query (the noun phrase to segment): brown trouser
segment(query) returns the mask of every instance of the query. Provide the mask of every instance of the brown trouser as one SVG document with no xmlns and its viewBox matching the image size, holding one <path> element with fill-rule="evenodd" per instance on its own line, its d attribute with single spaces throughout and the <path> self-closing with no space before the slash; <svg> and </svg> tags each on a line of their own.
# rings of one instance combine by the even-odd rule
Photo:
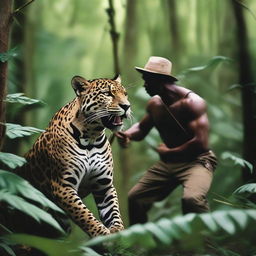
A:
<svg viewBox="0 0 256 256">
<path fill-rule="evenodd" d="M 200 155 L 194 160 L 189 162 L 167 163 L 160 161 L 151 167 L 133 188 L 129 191 L 129 210 L 130 224 L 141 223 L 145 223 L 147 220 L 147 212 L 151 207 L 154 202 L 162 200 L 166 197 L 179 185 L 183 185 L 182 208 L 184 214 L 191 212 L 197 213 L 201 213 L 209 211 L 209 205 L 206 196 L 211 184 L 214 171 L 217 163 L 217 159 L 212 151 L 209 151 Z"/>
</svg>

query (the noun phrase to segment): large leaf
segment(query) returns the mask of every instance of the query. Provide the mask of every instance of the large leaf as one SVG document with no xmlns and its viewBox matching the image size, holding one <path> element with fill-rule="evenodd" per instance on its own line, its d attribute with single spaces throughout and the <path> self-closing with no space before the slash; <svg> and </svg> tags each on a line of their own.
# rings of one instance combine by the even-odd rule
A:
<svg viewBox="0 0 256 256">
<path fill-rule="evenodd" d="M 0 161 L 2 162 L 12 169 L 17 168 L 15 167 L 20 167 L 24 164 L 26 163 L 26 159 L 22 157 L 9 153 L 0 152 Z"/>
<path fill-rule="evenodd" d="M 2 189 L 1 191 L 0 189 L 0 201 L 5 202 L 14 208 L 19 210 L 28 215 L 34 219 L 39 222 L 45 222 L 49 224 L 55 228 L 63 233 L 65 233 L 58 223 L 50 214 L 30 203 L 26 201 L 21 197 L 13 194 L 6 190 Z"/>
<path fill-rule="evenodd" d="M 43 206 L 44 207 L 49 208 L 53 210 L 58 212 L 63 213 L 63 211 L 51 201 L 44 196 L 41 192 L 36 189 L 25 180 L 22 178 L 10 172 L 2 170 L 0 170 L 0 190 L 6 190 L 14 195 L 20 195 L 23 197 L 36 202 Z"/>
<path fill-rule="evenodd" d="M 252 164 L 245 160 L 241 158 L 241 157 L 234 153 L 228 152 L 223 152 L 221 156 L 221 158 L 225 160 L 226 159 L 231 159 L 234 163 L 235 165 L 239 165 L 243 167 L 248 167 L 251 172 L 253 171 L 253 167 Z"/>
<path fill-rule="evenodd" d="M 125 239 L 127 246 L 138 245 L 145 247 L 160 246 L 164 244 L 175 245 L 173 241 L 181 240 L 185 240 L 189 237 L 190 241 L 201 236 L 202 241 L 205 233 L 214 235 L 217 232 L 231 236 L 243 230 L 245 233 L 247 229 L 252 231 L 253 227 L 255 226 L 256 210 L 244 210 L 236 209 L 234 210 L 221 210 L 210 213 L 198 214 L 193 214 L 193 213 L 171 219 L 162 219 L 155 223 L 138 224 L 118 233 L 107 236 L 95 238 L 84 244 L 87 246 L 91 246 L 101 244 L 108 241 L 116 241 Z M 158 242 L 148 245 L 147 240 L 148 237 L 154 240 Z M 191 236 L 191 234 L 196 234 L 196 236 Z M 239 230 L 237 225 L 237 224 L 239 225 Z"/>
<path fill-rule="evenodd" d="M 26 105 L 39 104 L 37 103 L 41 104 L 45 104 L 44 102 L 36 99 L 32 99 L 25 96 L 24 95 L 23 93 L 15 93 L 13 94 L 8 94 L 6 97 L 5 101 L 9 103 L 20 103 Z"/>
<path fill-rule="evenodd" d="M 229 58 L 224 56 L 215 56 L 211 58 L 205 65 L 189 68 L 183 71 L 178 75 L 176 76 L 180 79 L 189 74 L 192 73 L 207 70 L 205 69 L 213 68 L 220 64 L 220 63 L 227 62 L 229 62 L 233 60 Z"/>
<path fill-rule="evenodd" d="M 71 242 L 63 240 L 56 240 L 40 237 L 24 234 L 12 234 L 5 237 L 9 242 L 17 244 L 21 244 L 36 248 L 40 250 L 49 256 L 101 256 L 92 250 L 93 249 L 87 248 L 83 249 L 80 247 L 78 242 Z"/>
<path fill-rule="evenodd" d="M 6 135 L 11 139 L 13 139 L 19 137 L 29 136 L 35 133 L 40 133 L 44 131 L 44 130 L 32 127 L 26 126 L 22 126 L 17 124 L 7 123 L 6 124 Z"/>
</svg>

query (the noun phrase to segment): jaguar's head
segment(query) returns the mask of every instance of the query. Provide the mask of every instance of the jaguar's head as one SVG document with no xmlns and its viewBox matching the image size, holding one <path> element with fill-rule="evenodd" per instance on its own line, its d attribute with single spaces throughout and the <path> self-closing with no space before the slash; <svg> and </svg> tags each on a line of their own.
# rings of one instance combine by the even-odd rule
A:
<svg viewBox="0 0 256 256">
<path fill-rule="evenodd" d="M 112 79 L 101 79 L 87 80 L 84 78 L 79 76 L 75 76 L 72 80 L 72 86 L 78 98 L 80 106 L 80 113 L 84 113 L 83 114 L 87 123 L 96 123 L 101 125 L 114 131 L 119 131 L 122 127 L 123 123 L 122 119 L 130 116 L 130 104 L 128 100 L 127 93 L 124 87 L 122 86 L 120 77 Z"/>
</svg>

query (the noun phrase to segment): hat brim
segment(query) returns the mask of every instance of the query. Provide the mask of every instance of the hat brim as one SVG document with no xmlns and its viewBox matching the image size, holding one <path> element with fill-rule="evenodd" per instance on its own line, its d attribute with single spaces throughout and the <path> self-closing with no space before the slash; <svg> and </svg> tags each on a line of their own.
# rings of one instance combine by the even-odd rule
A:
<svg viewBox="0 0 256 256">
<path fill-rule="evenodd" d="M 135 67 L 136 70 L 141 73 L 145 73 L 152 74 L 158 76 L 164 77 L 171 80 L 178 81 L 178 79 L 176 77 L 169 75 L 156 72 L 148 70 L 143 68 L 137 67 Z"/>
</svg>

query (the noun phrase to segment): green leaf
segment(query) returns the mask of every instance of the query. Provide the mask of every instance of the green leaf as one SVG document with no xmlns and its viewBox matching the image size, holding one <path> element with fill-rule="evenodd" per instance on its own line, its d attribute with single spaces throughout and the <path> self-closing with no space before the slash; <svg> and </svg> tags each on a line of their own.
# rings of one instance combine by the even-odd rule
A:
<svg viewBox="0 0 256 256">
<path fill-rule="evenodd" d="M 180 79 L 189 74 L 195 72 L 203 71 L 210 68 L 214 68 L 215 67 L 221 63 L 226 62 L 231 62 L 232 60 L 233 59 L 223 56 L 215 56 L 211 58 L 205 65 L 189 68 L 183 71 L 178 75 L 177 74 L 178 79 Z"/>
<path fill-rule="evenodd" d="M 230 91 L 238 88 L 241 89 L 242 87 L 242 85 L 240 84 L 233 84 L 228 87 L 228 91 Z"/>
<path fill-rule="evenodd" d="M 157 225 L 154 224 L 149 222 L 150 223 L 145 224 L 145 229 L 151 232 L 151 234 L 157 238 L 161 243 L 168 245 L 171 241 L 172 240 L 171 237 L 169 237 L 163 230 L 165 229 L 163 229 Z"/>
<path fill-rule="evenodd" d="M 143 244 L 145 247 L 146 248 L 154 248 L 155 246 L 155 242 L 151 234 L 147 232 L 146 228 L 141 224 L 135 224 L 137 225 L 133 225 L 129 230 L 127 229 L 128 232 L 121 237 L 125 239 L 123 239 L 128 246 L 138 242 L 138 244 L 141 244 L 143 242 Z M 132 237 L 134 237 L 134 243 L 133 242 Z M 136 234 L 136 236 L 132 235 L 130 234 Z M 127 241 L 129 241 L 128 245 L 127 242 Z M 140 240 L 144 240 L 142 241 Z"/>
<path fill-rule="evenodd" d="M 256 219 L 256 211 L 254 210 L 250 210 L 252 209 L 246 211 L 246 212 L 250 217 L 251 218 L 255 221 Z"/>
<path fill-rule="evenodd" d="M 246 193 L 252 194 L 256 193 L 256 183 L 249 183 L 251 184 L 246 184 L 236 189 L 233 193 L 233 194 L 237 194 Z"/>
<path fill-rule="evenodd" d="M 46 207 L 58 212 L 63 213 L 64 213 L 60 208 L 47 198 L 38 190 L 36 189 L 25 180 L 17 175 L 14 174 L 10 172 L 2 170 L 0 170 L 0 188 L 1 190 L 5 189 L 11 193 L 14 194 L 23 196 L 25 198 L 29 199 L 38 203 L 44 207 Z"/>
<path fill-rule="evenodd" d="M 4 243 L 1 243 L 0 241 L 0 249 L 1 247 L 9 254 L 7 255 L 15 256 L 16 256 L 16 255 L 12 249 L 11 247 Z"/>
<path fill-rule="evenodd" d="M 79 250 L 79 246 L 78 242 L 74 242 L 70 243 L 69 241 L 61 240 L 55 240 L 47 238 L 30 235 L 24 234 L 13 234 L 5 236 L 6 239 L 11 242 L 17 244 L 23 244 L 37 249 L 40 250 L 49 256 L 86 256 L 86 254 L 82 253 L 80 248 Z"/>
<path fill-rule="evenodd" d="M 7 123 L 5 125 L 7 129 L 6 130 L 6 135 L 11 139 L 13 139 L 19 137 L 29 136 L 35 133 L 39 133 L 44 132 L 44 130 L 32 127 L 26 126 L 22 126 L 17 124 Z"/>
<path fill-rule="evenodd" d="M 26 159 L 22 157 L 9 153 L 0 152 L 0 161 L 7 165 L 9 168 L 13 169 L 17 167 L 21 167 L 22 165 L 26 163 Z"/>
<path fill-rule="evenodd" d="M 36 99 L 32 99 L 25 96 L 24 97 L 24 93 L 15 93 L 13 94 L 8 94 L 6 97 L 5 101 L 9 103 L 20 103 L 25 105 L 40 104 L 45 104 L 44 102 Z"/>
<path fill-rule="evenodd" d="M 239 209 L 235 210 L 223 210 L 210 213 L 196 214 L 190 214 L 173 218 L 172 220 L 168 219 L 162 219 L 155 223 L 138 224 L 116 234 L 115 236 L 111 235 L 94 238 L 85 244 L 85 246 L 97 245 L 106 242 L 118 240 L 122 238 L 129 243 L 130 246 L 135 245 L 140 245 L 145 248 L 146 240 L 149 237 L 154 240 L 160 241 L 165 244 L 173 244 L 175 247 L 174 241 L 187 239 L 189 234 L 187 231 L 198 236 L 204 236 L 205 233 L 214 235 L 217 232 L 221 232 L 230 236 L 242 231 L 241 229 L 245 231 L 253 231 L 256 218 L 256 210 L 242 210 Z M 192 249 L 194 244 L 198 244 L 198 239 L 190 239 Z M 161 245 L 161 243 L 157 242 L 153 245 L 156 247 Z M 176 227 L 176 232 L 173 232 L 173 227 Z M 236 223 L 238 223 L 240 229 L 238 229 Z M 184 245 L 185 248 L 188 244 Z"/>
<path fill-rule="evenodd" d="M 5 62 L 11 59 L 12 58 L 17 56 L 18 55 L 17 53 L 18 51 L 16 46 L 15 48 L 13 48 L 6 52 L 0 53 L 0 60 L 1 62 Z"/>
<path fill-rule="evenodd" d="M 230 219 L 227 213 L 228 212 L 222 211 L 212 212 L 212 216 L 217 224 L 222 228 L 228 233 L 230 234 L 234 234 L 236 230 L 235 226 L 232 220 L 233 219 Z"/>
<path fill-rule="evenodd" d="M 12 233 L 12 231 L 11 231 L 6 227 L 0 223 L 0 228 L 6 232 L 7 233 Z"/>
<path fill-rule="evenodd" d="M 248 222 L 248 216 L 242 211 L 230 211 L 228 214 L 232 217 L 241 228 L 242 229 L 244 229 L 246 226 Z"/>
<path fill-rule="evenodd" d="M 81 247 L 81 250 L 82 248 L 85 252 L 85 255 L 83 256 L 101 256 L 103 255 L 99 254 L 92 249 L 88 247 Z"/>
<path fill-rule="evenodd" d="M 36 220 L 38 222 L 45 222 L 49 224 L 64 234 L 65 233 L 58 223 L 50 214 L 30 203 L 29 203 L 22 198 L 9 192 L 9 191 L 3 189 L 1 190 L 0 191 L 0 201 L 3 201 L 14 208 L 19 210 Z"/>
<path fill-rule="evenodd" d="M 210 231 L 215 232 L 219 229 L 218 228 L 217 224 L 213 218 L 211 214 L 202 214 L 200 217 L 204 224 L 204 225 L 208 227 Z"/>
<path fill-rule="evenodd" d="M 225 160 L 226 159 L 230 159 L 235 162 L 234 163 L 235 165 L 239 165 L 243 167 L 248 167 L 252 174 L 253 168 L 252 164 L 238 156 L 233 153 L 229 152 L 223 152 L 221 156 L 221 158 Z"/>
<path fill-rule="evenodd" d="M 196 215 L 194 214 L 188 214 L 184 216 L 178 216 L 173 219 L 173 222 L 186 233 L 190 234 L 192 231 L 190 226 L 189 223 L 191 223 L 193 219 L 194 219 Z"/>
<path fill-rule="evenodd" d="M 176 226 L 172 221 L 170 223 L 170 220 L 165 218 L 163 218 L 159 220 L 158 223 L 159 226 L 165 229 L 165 232 L 171 237 L 169 238 L 176 239 L 180 239 L 181 237 L 181 233 L 180 229 L 177 228 L 177 224 Z"/>
<path fill-rule="evenodd" d="M 153 240 L 152 242 L 151 236 L 148 237 L 147 235 L 147 231 L 144 226 L 145 225 L 137 224 L 135 225 L 133 225 L 130 229 L 126 229 L 125 231 L 120 238 L 121 240 L 120 245 L 123 241 L 127 247 L 133 246 L 132 245 L 137 243 L 139 244 L 141 243 L 141 239 L 145 239 L 146 236 L 147 238 L 147 242 L 143 243 L 146 249 L 147 248 L 151 248 L 155 247 L 154 242 Z M 118 232 L 117 235 L 119 234 Z M 152 244 L 153 243 L 153 246 Z"/>
</svg>

